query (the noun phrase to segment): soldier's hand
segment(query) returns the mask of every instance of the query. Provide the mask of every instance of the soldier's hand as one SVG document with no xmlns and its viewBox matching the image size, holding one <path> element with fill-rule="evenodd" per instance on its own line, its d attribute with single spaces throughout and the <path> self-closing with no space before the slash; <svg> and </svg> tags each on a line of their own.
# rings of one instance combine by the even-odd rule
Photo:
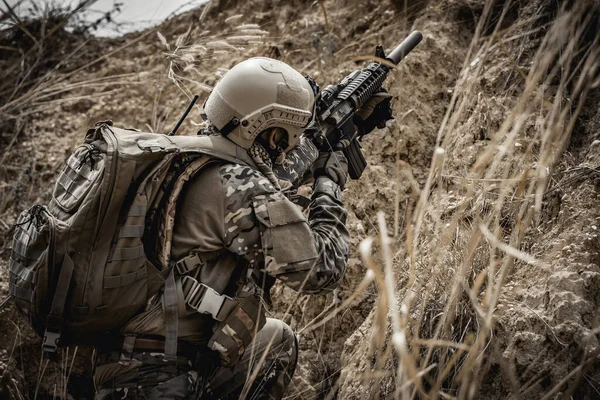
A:
<svg viewBox="0 0 600 400">
<path fill-rule="evenodd" d="M 313 164 L 311 168 L 315 180 L 320 176 L 326 176 L 339 185 L 342 190 L 346 182 L 348 171 L 348 165 L 347 160 L 342 151 L 333 151 L 331 152 L 321 152 L 318 158 Z"/>
<path fill-rule="evenodd" d="M 363 136 L 371 132 L 376 127 L 382 129 L 385 125 L 386 121 L 393 119 L 393 112 L 391 106 L 392 95 L 387 92 L 384 88 L 382 88 L 377 92 L 355 113 L 354 122 L 359 131 L 359 135 Z"/>
</svg>

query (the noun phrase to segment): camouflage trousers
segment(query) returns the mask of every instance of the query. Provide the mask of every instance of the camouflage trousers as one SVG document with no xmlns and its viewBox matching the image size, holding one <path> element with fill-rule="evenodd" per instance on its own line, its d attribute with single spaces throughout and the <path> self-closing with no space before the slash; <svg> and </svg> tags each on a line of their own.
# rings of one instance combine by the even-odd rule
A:
<svg viewBox="0 0 600 400">
<path fill-rule="evenodd" d="M 123 365 L 117 362 L 103 363 L 109 358 L 100 353 L 96 358 L 94 379 L 96 387 L 96 400 L 115 399 L 222 399 L 231 400 L 240 398 L 253 399 L 281 399 L 292 378 L 297 360 L 297 339 L 290 327 L 281 321 L 268 318 L 266 323 L 237 364 L 232 368 L 216 367 L 210 362 L 195 361 L 178 356 L 176 361 L 165 362 L 162 353 L 146 352 L 139 352 L 134 349 L 129 365 Z M 253 383 L 248 380 L 255 376 Z M 105 381 L 106 376 L 112 377 Z"/>
</svg>

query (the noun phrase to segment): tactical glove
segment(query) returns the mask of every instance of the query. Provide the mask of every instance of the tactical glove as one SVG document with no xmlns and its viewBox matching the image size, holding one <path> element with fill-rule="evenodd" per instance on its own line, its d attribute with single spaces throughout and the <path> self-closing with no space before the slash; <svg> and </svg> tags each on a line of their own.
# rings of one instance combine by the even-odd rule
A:
<svg viewBox="0 0 600 400">
<path fill-rule="evenodd" d="M 326 176 L 339 185 L 342 190 L 346 182 L 348 171 L 348 165 L 347 160 L 342 151 L 334 151 L 332 152 L 321 152 L 318 158 L 313 164 L 311 168 L 315 181 L 320 176 Z"/>
<path fill-rule="evenodd" d="M 361 137 L 371 132 L 376 127 L 382 129 L 385 125 L 386 121 L 393 119 L 393 112 L 391 106 L 392 95 L 390 94 L 382 87 L 379 91 L 374 94 L 355 114 L 354 119 L 354 123 L 357 127 Z"/>
</svg>

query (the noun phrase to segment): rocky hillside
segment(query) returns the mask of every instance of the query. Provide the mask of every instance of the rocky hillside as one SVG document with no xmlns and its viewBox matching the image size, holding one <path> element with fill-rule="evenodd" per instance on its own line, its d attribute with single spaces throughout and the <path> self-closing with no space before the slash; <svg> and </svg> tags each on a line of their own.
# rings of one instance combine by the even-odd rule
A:
<svg viewBox="0 0 600 400">
<path fill-rule="evenodd" d="M 344 194 L 352 240 L 348 271 L 340 289 L 327 296 L 298 295 L 282 286 L 275 286 L 273 315 L 285 320 L 299 333 L 301 354 L 289 398 L 564 398 L 591 399 L 600 397 L 600 376 L 598 307 L 600 299 L 600 100 L 599 47 L 600 3 L 596 0 L 557 1 L 553 0 L 402 0 L 248 1 L 222 0 L 170 20 L 155 29 L 108 40 L 64 35 L 32 73 L 36 83 L 23 89 L 0 86 L 2 119 L 0 149 L 0 295 L 4 296 L 8 287 L 6 267 L 13 224 L 19 212 L 32 203 L 49 201 L 54 177 L 91 124 L 110 118 L 118 126 L 168 132 L 194 92 L 203 100 L 223 71 L 250 56 L 261 55 L 282 59 L 303 73 L 313 75 L 322 87 L 361 67 L 379 43 L 389 50 L 413 30 L 420 30 L 425 38 L 385 83 L 394 96 L 395 120 L 362 142 L 369 166 L 361 180 L 350 182 Z M 0 396 L 14 398 L 58 395 L 86 398 L 91 396 L 90 349 L 71 349 L 56 360 L 40 360 L 39 342 L 11 305 L 0 312 Z M 25 69 L 17 63 L 24 52 L 3 56 L 2 73 L 13 78 Z M 178 133 L 194 134 L 201 115 L 197 106 Z M 14 39 L 8 47 L 35 46 L 26 39 Z"/>
</svg>

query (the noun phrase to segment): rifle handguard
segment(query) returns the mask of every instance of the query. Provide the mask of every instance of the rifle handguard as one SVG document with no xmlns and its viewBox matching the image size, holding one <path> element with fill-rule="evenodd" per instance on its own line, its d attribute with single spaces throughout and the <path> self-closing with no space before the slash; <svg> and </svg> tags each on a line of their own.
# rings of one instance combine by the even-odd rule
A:
<svg viewBox="0 0 600 400">
<path fill-rule="evenodd" d="M 346 77 L 338 84 L 329 86 L 323 90 L 315 108 L 317 112 L 316 117 L 306 130 L 312 137 L 317 147 L 323 151 L 331 151 L 346 145 L 343 151 L 348 161 L 349 176 L 353 179 L 359 179 L 367 164 L 362 152 L 357 138 L 378 126 L 382 126 L 380 120 L 392 119 L 387 117 L 377 118 L 371 121 L 373 126 L 362 126 L 362 132 L 357 132 L 353 122 L 356 112 L 380 89 L 390 70 L 391 66 L 387 63 L 373 62 L 363 69 L 355 71 Z M 385 58 L 392 63 L 397 64 L 420 43 L 423 37 L 420 32 L 414 31 L 391 52 Z M 381 58 L 384 54 L 383 48 L 379 46 L 376 52 L 377 57 Z"/>
</svg>

